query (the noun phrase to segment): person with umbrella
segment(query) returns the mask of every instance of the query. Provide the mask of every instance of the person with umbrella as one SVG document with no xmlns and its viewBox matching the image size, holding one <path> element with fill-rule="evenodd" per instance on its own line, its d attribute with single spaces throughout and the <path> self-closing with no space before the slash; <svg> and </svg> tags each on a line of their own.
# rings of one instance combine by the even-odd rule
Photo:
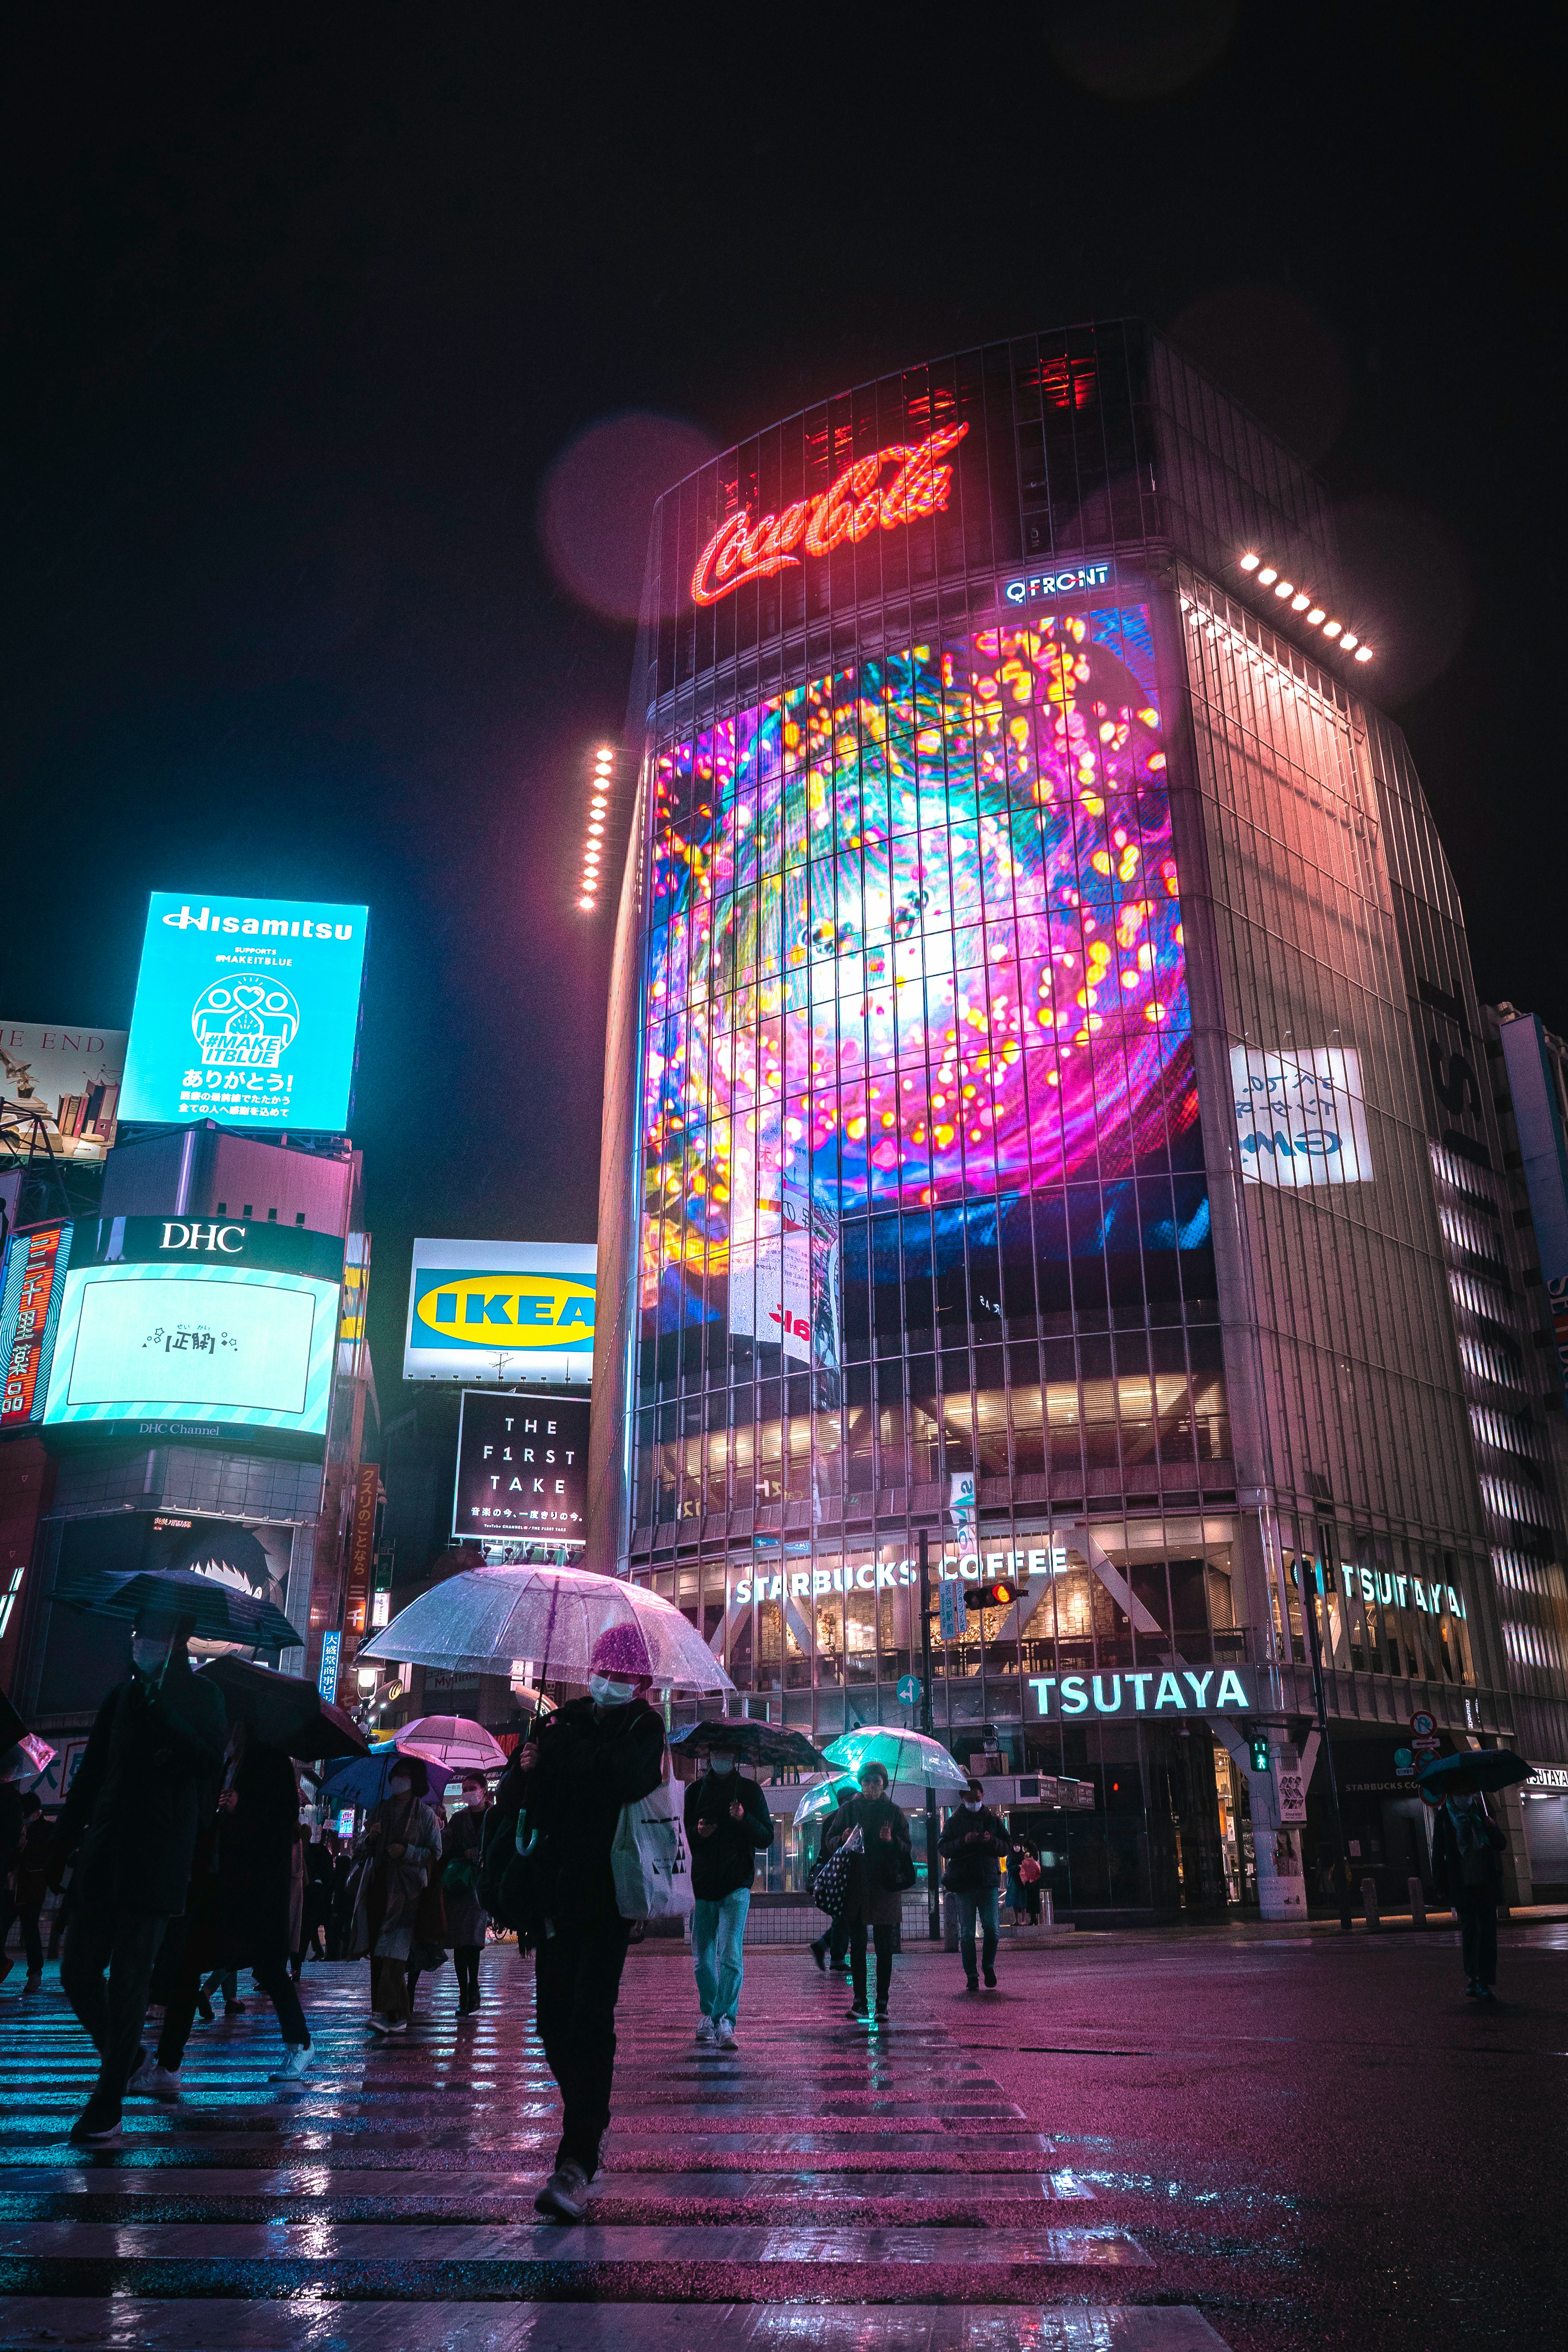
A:
<svg viewBox="0 0 1568 2352">
<path fill-rule="evenodd" d="M 224 1767 L 226 1717 L 219 1689 L 193 1673 L 185 1648 L 191 1622 L 182 1615 L 170 1632 L 140 1622 L 132 1635 L 131 1674 L 104 1698 L 58 1822 L 51 1856 L 51 1876 L 56 1885 L 73 1857 L 73 1912 L 61 1953 L 61 1986 L 100 2056 L 99 2079 L 69 2137 L 79 2144 L 100 2144 L 118 2136 L 126 2085 L 146 2058 L 139 2044 L 152 1970 L 168 1922 L 183 1911 L 200 1822 L 208 1815 Z"/>
<path fill-rule="evenodd" d="M 695 2035 L 699 2043 L 732 2049 L 744 1971 L 744 1934 L 758 1853 L 770 1844 L 775 1828 L 764 1796 L 756 1780 L 738 1774 L 734 1747 L 713 1745 L 703 1777 L 687 1787 L 684 1805 L 685 1824 L 692 1855 L 693 1911 L 692 1950 L 701 2012 Z"/>
<path fill-rule="evenodd" d="M 901 1923 L 903 1890 L 916 1880 L 908 1826 L 904 1811 L 890 1800 L 887 1772 L 880 1762 L 863 1762 L 857 1775 L 860 1793 L 851 1804 L 846 1839 L 857 1828 L 862 1840 L 843 1914 L 848 1923 L 853 1997 L 848 2015 L 858 2022 L 868 2021 L 867 1953 L 869 1931 L 876 1955 L 875 2021 L 883 2023 L 888 2017 L 894 1932 Z"/>
<path fill-rule="evenodd" d="M 459 2015 L 476 2013 L 480 2007 L 479 1962 L 489 1919 L 477 1890 L 491 1804 L 488 1780 L 482 1770 L 465 1771 L 461 1780 L 462 1808 L 444 1829 L 442 1882 L 459 1994 Z"/>
<path fill-rule="evenodd" d="M 1481 1793 L 1483 1786 L 1502 1787 L 1527 1777 L 1529 1767 L 1506 1749 L 1459 1754 L 1437 1760 L 1420 1775 L 1421 1794 L 1434 1811 L 1432 1864 L 1434 1881 L 1458 1919 L 1467 1998 L 1493 2002 L 1497 1964 L 1497 1907 L 1503 1885 L 1500 1854 L 1507 1848 L 1505 1833 L 1492 1819 Z"/>
<path fill-rule="evenodd" d="M 610 1626 L 596 1640 L 589 1659 L 588 1696 L 557 1709 L 518 1750 L 518 1793 L 529 1833 L 528 1909 L 536 1941 L 536 2018 L 546 2057 L 561 2095 L 564 2119 L 553 2172 L 536 2198 L 536 2210 L 560 2222 L 580 2222 L 609 2120 L 616 2046 L 614 2014 L 632 1929 L 619 1910 L 611 1852 L 623 1808 L 653 1793 L 664 1779 L 664 1723 L 645 1697 L 653 1679 L 648 1648 L 634 1621 Z"/>
<path fill-rule="evenodd" d="M 842 1913 L 832 1916 L 828 1930 L 809 1947 L 820 1972 L 850 1973 L 847 1957 L 849 1924 Z M 846 1783 L 836 1791 L 836 1812 L 824 1825 L 819 1845 L 818 1861 L 826 1861 L 849 1834 L 853 1826 L 852 1811 L 858 1791 L 855 1783 Z"/>
<path fill-rule="evenodd" d="M 355 1853 L 363 1864 L 358 1885 L 350 1957 L 370 1958 L 371 1989 L 368 2026 L 379 2036 L 400 2035 L 407 2032 L 412 2007 L 407 1974 L 411 1956 L 418 1968 L 425 1954 L 416 1937 L 422 1897 L 439 1865 L 443 1835 L 434 1813 L 423 1801 L 428 1788 L 426 1767 L 418 1759 L 398 1756 L 392 1760 L 385 1798 L 375 1805 Z"/>
</svg>

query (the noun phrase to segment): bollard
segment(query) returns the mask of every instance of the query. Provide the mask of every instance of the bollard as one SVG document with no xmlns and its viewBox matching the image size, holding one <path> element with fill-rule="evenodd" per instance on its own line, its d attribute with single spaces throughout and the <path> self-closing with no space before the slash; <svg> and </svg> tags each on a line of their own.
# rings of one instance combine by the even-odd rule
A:
<svg viewBox="0 0 1568 2352">
<path fill-rule="evenodd" d="M 1427 1925 L 1423 1885 L 1418 1877 L 1411 1876 L 1407 1884 L 1413 1927 L 1424 1929 Z"/>
<path fill-rule="evenodd" d="M 1053 1900 L 1051 1891 L 1048 1888 L 1042 1891 L 1041 1903 L 1041 1925 L 1048 1929 L 1053 1926 Z"/>
<path fill-rule="evenodd" d="M 1369 1930 L 1375 1931 L 1380 1929 L 1381 1924 L 1375 1881 L 1369 1875 L 1362 1878 L 1360 1885 L 1364 1920 Z"/>
</svg>

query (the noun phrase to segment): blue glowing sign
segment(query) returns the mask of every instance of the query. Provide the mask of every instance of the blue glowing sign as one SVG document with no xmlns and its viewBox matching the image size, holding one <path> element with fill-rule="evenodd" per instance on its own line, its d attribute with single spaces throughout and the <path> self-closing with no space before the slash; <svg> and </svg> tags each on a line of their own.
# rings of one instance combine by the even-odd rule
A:
<svg viewBox="0 0 1568 2352">
<path fill-rule="evenodd" d="M 344 1133 L 350 1111 L 368 915 L 367 908 L 232 898 L 203 901 L 152 894 L 118 1117 L 122 1121 L 179 1122 L 205 1117 L 258 1131 Z"/>
<path fill-rule="evenodd" d="M 340 1667 L 340 1659 L 342 1636 L 340 1631 L 331 1630 L 324 1633 L 321 1647 L 318 1686 L 319 1696 L 330 1704 L 335 1700 Z"/>
<path fill-rule="evenodd" d="M 1115 584 L 1115 565 L 1107 559 L 1076 565 L 1068 565 L 1010 577 L 1001 583 L 999 593 L 1002 602 L 1015 607 L 1043 599 L 1071 595 Z"/>
</svg>

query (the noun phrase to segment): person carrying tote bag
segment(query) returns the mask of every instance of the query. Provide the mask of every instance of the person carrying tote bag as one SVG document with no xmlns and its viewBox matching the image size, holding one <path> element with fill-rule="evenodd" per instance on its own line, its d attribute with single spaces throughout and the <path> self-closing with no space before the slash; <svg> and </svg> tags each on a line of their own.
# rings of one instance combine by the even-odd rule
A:
<svg viewBox="0 0 1568 2352">
<path fill-rule="evenodd" d="M 903 1891 L 916 1880 L 907 1822 L 903 1812 L 888 1797 L 888 1778 L 883 1767 L 868 1761 L 857 1774 L 861 1793 L 851 1811 L 863 1846 L 841 1915 L 849 1920 L 853 1998 L 848 2015 L 859 2023 L 867 2021 L 867 1960 L 868 1931 L 874 1943 L 876 1958 L 876 2022 L 887 2021 L 894 1937 L 902 1918 Z"/>
</svg>

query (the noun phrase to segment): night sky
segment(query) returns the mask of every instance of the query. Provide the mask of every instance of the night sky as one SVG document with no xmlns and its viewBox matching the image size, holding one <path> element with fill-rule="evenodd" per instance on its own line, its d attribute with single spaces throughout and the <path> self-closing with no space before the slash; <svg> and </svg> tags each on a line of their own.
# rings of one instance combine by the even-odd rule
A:
<svg viewBox="0 0 1568 2352">
<path fill-rule="evenodd" d="M 1344 551 L 1380 660 L 1370 688 L 1404 724 L 1466 897 L 1479 985 L 1568 1028 L 1562 942 L 1561 650 L 1551 518 L 1557 493 L 1556 89 L 1549 11 L 1093 4 L 1051 11 L 776 13 L 531 9 L 154 12 L 34 12 L 12 30 L 4 145 L 5 726 L 0 1013 L 125 1026 L 149 888 L 370 901 L 373 919 L 356 1120 L 377 1252 L 371 1330 L 384 1411 L 396 1408 L 410 1237 L 416 1232 L 577 1240 L 593 1235 L 609 919 L 574 907 L 587 754 L 623 722 L 632 630 L 602 608 L 634 598 L 652 478 L 850 383 L 978 341 L 1097 316 L 1149 316 L 1315 459 L 1343 508 Z M 574 452 L 578 436 L 632 411 L 674 421 L 619 427 Z"/>
</svg>

